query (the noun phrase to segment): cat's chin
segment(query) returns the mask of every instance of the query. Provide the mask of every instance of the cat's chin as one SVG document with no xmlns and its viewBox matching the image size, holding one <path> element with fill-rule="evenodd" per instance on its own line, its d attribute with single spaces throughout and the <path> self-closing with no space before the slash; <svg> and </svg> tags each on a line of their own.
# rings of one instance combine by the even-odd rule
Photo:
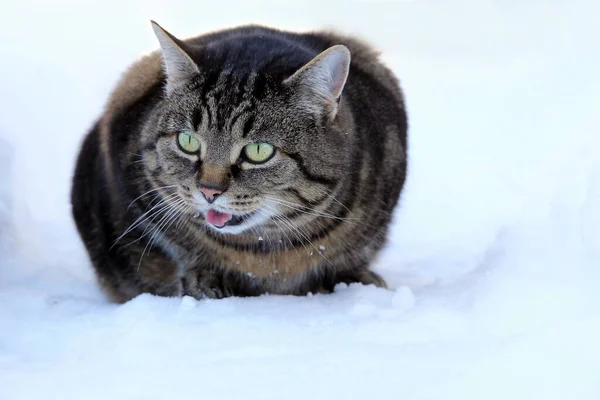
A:
<svg viewBox="0 0 600 400">
<path fill-rule="evenodd" d="M 204 213 L 204 223 L 211 228 L 221 233 L 238 234 L 250 228 L 249 219 L 256 213 L 254 212 L 242 215 L 231 214 L 218 211 L 214 209 L 210 209 Z M 198 217 L 199 213 L 195 215 Z"/>
<path fill-rule="evenodd" d="M 246 220 L 242 220 L 241 222 L 232 224 L 228 223 L 222 226 L 216 226 L 208 222 L 204 222 L 213 230 L 223 234 L 230 234 L 237 235 L 242 233 L 246 231 L 253 226 Z"/>
<path fill-rule="evenodd" d="M 236 235 L 240 234 L 244 232 L 249 228 L 248 224 L 244 224 L 229 226 L 227 225 L 220 228 L 216 227 L 215 226 L 211 224 L 206 224 L 208 225 L 215 231 L 216 231 L 223 234 L 229 234 Z"/>
</svg>

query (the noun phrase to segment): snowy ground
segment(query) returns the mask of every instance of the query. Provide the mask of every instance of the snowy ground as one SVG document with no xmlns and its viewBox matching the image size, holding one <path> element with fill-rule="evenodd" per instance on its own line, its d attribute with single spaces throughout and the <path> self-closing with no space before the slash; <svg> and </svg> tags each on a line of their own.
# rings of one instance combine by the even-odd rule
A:
<svg viewBox="0 0 600 400">
<path fill-rule="evenodd" d="M 255 399 L 358 398 L 471 400 L 476 399 L 600 399 L 600 111 L 599 6 L 592 1 L 566 0 L 447 1 L 406 0 L 275 5 L 264 2 L 117 2 L 2 2 L 0 16 L 0 39 L 2 47 L 0 109 L 0 399 Z M 389 245 L 376 265 L 393 290 L 356 286 L 342 287 L 333 295 L 301 298 L 272 296 L 203 302 L 142 296 L 122 306 L 107 304 L 98 290 L 71 221 L 67 197 L 74 156 L 80 141 L 120 73 L 137 56 L 157 47 L 149 23 L 151 17 L 181 37 L 236 24 L 255 22 L 291 29 L 335 26 L 365 36 L 383 51 L 385 59 L 403 79 L 410 115 L 410 176 Z"/>
</svg>

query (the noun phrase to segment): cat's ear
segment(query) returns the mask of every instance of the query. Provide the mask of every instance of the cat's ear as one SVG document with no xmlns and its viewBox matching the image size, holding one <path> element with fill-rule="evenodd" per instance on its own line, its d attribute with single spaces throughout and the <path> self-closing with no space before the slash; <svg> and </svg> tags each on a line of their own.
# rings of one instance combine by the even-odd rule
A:
<svg viewBox="0 0 600 400">
<path fill-rule="evenodd" d="M 346 46 L 342 45 L 334 45 L 321 53 L 302 67 L 291 76 L 284 81 L 284 84 L 295 89 L 301 97 L 301 102 L 303 106 L 307 107 L 312 111 L 321 111 L 324 109 L 328 112 L 331 118 L 335 117 L 337 110 L 340 97 L 348 76 L 351 57 L 350 52 Z"/>
<path fill-rule="evenodd" d="M 162 49 L 163 63 L 164 68 L 167 79 L 167 83 L 166 90 L 168 95 L 172 93 L 175 89 L 191 79 L 195 75 L 199 73 L 199 68 L 187 53 L 182 49 L 182 44 L 178 39 L 158 25 L 155 21 L 151 21 L 152 27 Z"/>
</svg>

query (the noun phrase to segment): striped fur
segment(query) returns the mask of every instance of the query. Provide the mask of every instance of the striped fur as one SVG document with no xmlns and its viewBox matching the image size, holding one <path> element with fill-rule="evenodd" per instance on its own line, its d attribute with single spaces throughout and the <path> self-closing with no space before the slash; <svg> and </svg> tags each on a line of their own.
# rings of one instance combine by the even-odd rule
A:
<svg viewBox="0 0 600 400">
<path fill-rule="evenodd" d="M 394 75 L 378 61 L 378 54 L 362 41 L 330 32 L 291 33 L 258 26 L 248 26 L 216 32 L 181 41 L 172 39 L 198 67 L 198 72 L 180 86 L 168 86 L 159 50 L 137 61 L 122 78 L 109 99 L 103 113 L 84 140 L 76 166 L 72 191 L 73 216 L 103 288 L 115 302 L 124 302 L 144 292 L 168 296 L 190 295 L 196 297 L 252 296 L 267 293 L 304 295 L 309 292 L 330 292 L 338 282 L 386 285 L 383 279 L 369 270 L 369 265 L 385 243 L 390 218 L 404 184 L 407 158 L 407 119 L 401 91 Z M 351 53 L 349 73 L 338 105 L 304 104 L 312 100 L 286 81 L 325 50 L 342 43 Z M 245 143 L 268 142 L 277 148 L 274 158 L 265 164 L 254 165 L 239 158 Z M 240 215 L 251 215 L 240 225 L 215 230 L 204 218 L 205 213 L 210 207 Z M 183 130 L 193 133 L 201 143 L 200 155 L 183 154 L 176 146 L 177 133 Z M 199 182 L 207 182 L 227 189 L 212 205 L 207 204 L 199 194 Z"/>
</svg>

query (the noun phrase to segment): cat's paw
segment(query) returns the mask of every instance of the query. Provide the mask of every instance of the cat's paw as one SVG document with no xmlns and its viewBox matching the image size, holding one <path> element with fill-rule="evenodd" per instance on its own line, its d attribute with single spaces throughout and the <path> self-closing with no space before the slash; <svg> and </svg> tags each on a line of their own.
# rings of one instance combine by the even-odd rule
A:
<svg viewBox="0 0 600 400">
<path fill-rule="evenodd" d="M 224 279 L 217 273 L 213 271 L 203 271 L 192 271 L 182 280 L 183 290 L 183 294 L 199 299 L 221 299 L 227 297 L 231 297 L 233 294 L 231 288 L 229 288 Z"/>
<path fill-rule="evenodd" d="M 334 286 L 338 283 L 344 283 L 348 284 L 355 283 L 361 283 L 365 285 L 374 285 L 386 289 L 388 288 L 387 284 L 383 278 L 378 274 L 370 270 L 366 269 L 359 269 L 357 270 L 345 271 L 337 274 L 334 282 Z"/>
<path fill-rule="evenodd" d="M 359 275 L 359 281 L 366 285 L 372 284 L 376 286 L 381 288 L 388 289 L 386 281 L 378 274 L 372 271 L 368 270 L 364 270 L 362 274 Z"/>
</svg>

